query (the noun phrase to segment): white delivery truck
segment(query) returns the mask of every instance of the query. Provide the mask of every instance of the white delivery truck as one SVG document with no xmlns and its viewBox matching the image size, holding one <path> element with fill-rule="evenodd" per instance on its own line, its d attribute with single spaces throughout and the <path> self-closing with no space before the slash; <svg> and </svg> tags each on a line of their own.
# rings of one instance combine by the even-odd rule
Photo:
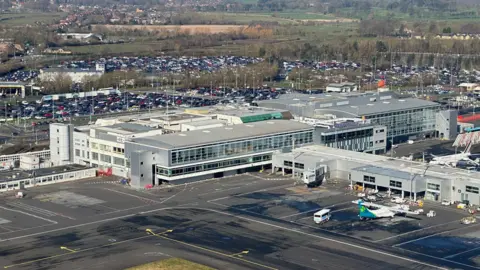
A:
<svg viewBox="0 0 480 270">
<path fill-rule="evenodd" d="M 318 224 L 329 221 L 331 217 L 331 210 L 329 209 L 323 209 L 315 213 L 314 214 L 314 221 L 317 225 Z"/>
</svg>

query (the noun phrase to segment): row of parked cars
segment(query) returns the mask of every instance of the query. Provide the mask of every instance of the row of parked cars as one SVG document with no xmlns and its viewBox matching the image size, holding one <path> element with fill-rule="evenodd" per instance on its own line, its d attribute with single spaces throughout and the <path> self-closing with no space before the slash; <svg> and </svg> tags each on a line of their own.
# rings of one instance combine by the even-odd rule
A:
<svg viewBox="0 0 480 270">
<path fill-rule="evenodd" d="M 29 102 L 25 101 L 7 104 L 5 107 L 0 106 L 0 119 L 6 120 L 18 118 L 25 119 L 37 119 L 39 124 L 42 124 L 43 119 L 66 119 L 64 118 L 87 116 L 93 114 L 121 113 L 121 112 L 164 108 L 168 106 L 173 107 L 197 107 L 210 106 L 218 104 L 241 103 L 251 103 L 257 100 L 274 99 L 283 91 L 278 91 L 272 88 L 248 89 L 198 88 L 200 89 L 177 89 L 174 94 L 162 92 L 139 93 L 125 92 L 119 94 L 99 95 L 95 97 L 73 98 L 67 98 L 61 97 L 57 100 L 47 100 L 41 99 Z"/>
</svg>

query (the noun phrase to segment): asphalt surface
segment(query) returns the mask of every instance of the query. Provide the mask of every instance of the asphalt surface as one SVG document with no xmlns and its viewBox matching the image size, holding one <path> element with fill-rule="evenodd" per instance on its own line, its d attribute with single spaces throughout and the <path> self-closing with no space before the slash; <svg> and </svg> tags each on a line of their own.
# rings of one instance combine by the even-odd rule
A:
<svg viewBox="0 0 480 270">
<path fill-rule="evenodd" d="M 243 175 L 234 177 L 145 191 L 136 191 L 116 183 L 115 179 L 103 178 L 35 188 L 27 191 L 27 198 L 15 200 L 11 194 L 1 194 L 0 204 L 0 266 L 9 269 L 121 269 L 170 257 L 179 257 L 219 269 L 437 269 L 441 268 L 478 269 L 474 264 L 460 264 L 453 259 L 424 253 L 420 247 L 412 252 L 403 246 L 410 244 L 419 244 L 420 236 L 401 237 L 392 241 L 391 235 L 381 235 L 384 242 L 368 239 L 316 225 L 311 221 L 311 216 L 317 209 L 329 206 L 340 212 L 350 210 L 352 196 L 335 186 L 311 191 L 294 185 L 291 179 L 275 178 L 265 178 L 261 175 Z M 476 227 L 456 227 L 451 233 L 461 236 L 465 228 L 474 232 Z M 471 258 L 477 254 L 473 251 L 458 256 Z M 348 223 L 344 223 L 353 231 L 360 231 Z M 437 220 L 440 224 L 451 220 Z M 456 210 L 447 210 L 460 216 Z"/>
</svg>

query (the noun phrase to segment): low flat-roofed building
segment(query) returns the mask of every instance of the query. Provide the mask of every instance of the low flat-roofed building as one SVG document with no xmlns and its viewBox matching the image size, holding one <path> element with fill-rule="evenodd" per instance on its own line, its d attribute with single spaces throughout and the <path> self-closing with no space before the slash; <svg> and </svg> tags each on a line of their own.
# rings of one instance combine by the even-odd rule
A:
<svg viewBox="0 0 480 270">
<path fill-rule="evenodd" d="M 326 181 L 332 180 L 347 181 L 354 185 L 358 184 L 368 188 L 378 189 L 382 191 L 389 190 L 403 197 L 411 197 L 416 200 L 419 195 L 428 200 L 439 201 L 443 200 L 456 201 L 468 200 L 473 204 L 480 204 L 479 190 L 480 186 L 480 173 L 468 171 L 456 168 L 444 167 L 400 159 L 396 159 L 382 156 L 331 148 L 318 145 L 310 145 L 297 148 L 292 152 L 274 154 L 272 164 L 273 170 L 282 170 L 288 174 L 293 170 L 297 176 L 301 176 L 305 171 L 320 168 L 324 174 Z M 291 168 L 294 162 L 296 167 Z"/>
<path fill-rule="evenodd" d="M 211 120 L 198 121 L 187 123 L 185 123 L 181 124 L 181 132 L 197 130 L 207 129 L 211 128 L 222 127 L 226 125 L 227 123 L 226 121 L 214 119 L 209 119 Z"/>
<path fill-rule="evenodd" d="M 70 164 L 72 165 L 67 165 L 45 168 L 39 168 L 32 170 L 26 170 L 0 171 L 0 192 L 11 190 L 18 190 L 22 188 L 27 188 L 42 185 L 53 184 L 87 178 L 95 176 L 95 168 L 90 168 L 76 164 Z"/>
<path fill-rule="evenodd" d="M 326 88 L 326 92 L 353 92 L 357 91 L 357 84 L 348 82 L 343 82 L 345 83 L 333 83 L 329 84 Z"/>
<path fill-rule="evenodd" d="M 0 82 L 0 92 L 2 95 L 11 96 L 15 95 L 16 96 L 20 96 L 21 98 L 25 98 L 26 93 L 25 88 L 26 88 L 26 84 L 21 82 L 15 82 L 9 81 L 11 82 L 5 81 L 7 82 Z"/>
<path fill-rule="evenodd" d="M 131 166 L 131 184 L 140 188 L 146 185 L 157 185 L 164 181 L 189 181 L 197 179 L 217 177 L 243 172 L 251 168 L 257 168 L 271 163 L 271 158 L 273 151 L 290 147 L 294 144 L 299 146 L 313 143 L 314 128 L 310 126 L 299 122 L 284 120 L 273 120 L 261 122 L 235 125 L 230 126 L 140 138 L 133 138 L 125 143 L 125 155 Z"/>
<path fill-rule="evenodd" d="M 139 124 L 126 122 L 124 123 L 117 123 L 107 126 L 95 126 L 97 125 L 74 127 L 72 125 L 60 123 L 55 123 L 50 125 L 50 148 L 52 152 L 52 163 L 56 165 L 71 164 L 71 163 L 100 168 L 101 169 L 111 168 L 114 175 L 128 177 L 129 166 L 125 159 L 125 141 L 135 137 L 150 136 L 163 134 L 163 130 L 146 126 Z"/>
<path fill-rule="evenodd" d="M 267 108 L 251 106 L 247 107 L 243 106 L 238 106 L 228 105 L 226 106 L 216 106 L 196 108 L 190 108 L 185 110 L 185 112 L 198 114 L 209 115 L 218 120 L 226 121 L 228 125 L 257 122 L 261 121 L 274 120 L 289 120 L 294 119 L 292 115 L 288 110 Z"/>
</svg>

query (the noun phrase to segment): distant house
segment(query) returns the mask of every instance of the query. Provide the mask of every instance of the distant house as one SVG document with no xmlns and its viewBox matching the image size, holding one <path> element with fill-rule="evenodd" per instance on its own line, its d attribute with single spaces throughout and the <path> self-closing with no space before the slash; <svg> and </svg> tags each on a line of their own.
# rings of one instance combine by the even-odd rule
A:
<svg viewBox="0 0 480 270">
<path fill-rule="evenodd" d="M 57 35 L 61 37 L 65 40 L 73 40 L 86 41 L 94 39 L 95 40 L 101 41 L 103 40 L 101 36 L 93 33 L 60 33 Z"/>
<path fill-rule="evenodd" d="M 329 84 L 326 88 L 326 92 L 353 92 L 357 91 L 357 86 L 355 83 L 345 82 L 343 83 L 335 83 Z"/>
<path fill-rule="evenodd" d="M 54 48 L 48 48 L 43 51 L 44 54 L 53 54 L 68 55 L 73 53 L 70 51 L 64 50 L 61 48 L 56 49 Z"/>
<path fill-rule="evenodd" d="M 480 87 L 480 84 L 476 83 L 461 83 L 459 86 L 462 90 L 463 91 L 471 92 L 475 90 L 476 88 Z"/>
</svg>

